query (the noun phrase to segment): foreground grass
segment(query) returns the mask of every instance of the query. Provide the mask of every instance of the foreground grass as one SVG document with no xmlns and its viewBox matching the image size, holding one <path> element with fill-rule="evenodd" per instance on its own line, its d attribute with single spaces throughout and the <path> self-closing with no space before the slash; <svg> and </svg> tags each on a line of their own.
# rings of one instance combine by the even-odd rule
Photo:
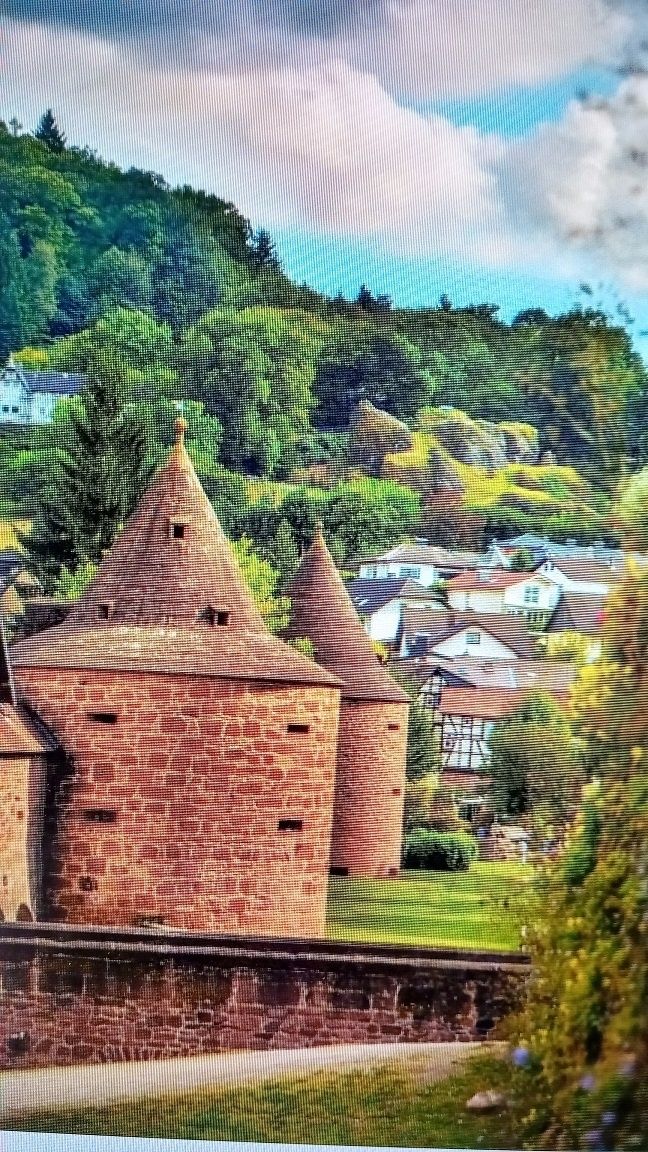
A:
<svg viewBox="0 0 648 1152">
<path fill-rule="evenodd" d="M 515 862 L 500 863 L 476 863 L 465 873 L 411 872 L 398 879 L 381 881 L 332 878 L 329 889 L 327 928 L 329 937 L 338 940 L 429 946 L 516 950 L 520 945 L 519 916 L 525 891 L 532 876 L 532 868 Z"/>
<path fill-rule="evenodd" d="M 99 1108 L 87 1108 L 64 1112 L 56 1110 L 25 1116 L 6 1125 L 13 1129 L 133 1137 L 382 1146 L 514 1149 L 521 1147 L 527 1108 L 521 1076 L 503 1061 L 486 1054 L 475 1059 L 449 1078 L 434 1083 L 430 1059 L 417 1056 L 408 1062 L 343 1074 L 321 1073 L 214 1091 L 202 1089 L 191 1093 Z M 473 1114 L 465 1109 L 466 1100 L 486 1087 L 505 1092 L 512 1106 L 489 1114 Z"/>
</svg>

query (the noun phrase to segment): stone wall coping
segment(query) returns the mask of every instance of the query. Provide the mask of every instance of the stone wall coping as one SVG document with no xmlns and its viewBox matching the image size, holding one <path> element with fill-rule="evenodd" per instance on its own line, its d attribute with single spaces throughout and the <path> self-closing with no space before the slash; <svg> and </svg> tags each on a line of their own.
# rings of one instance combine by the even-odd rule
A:
<svg viewBox="0 0 648 1152">
<path fill-rule="evenodd" d="M 113 928 L 80 925 L 1 923 L 0 928 L 0 959 L 11 959 L 7 953 L 27 949 L 44 952 L 103 955 L 106 959 L 124 955 L 150 954 L 177 960 L 221 959 L 236 964 L 296 963 L 311 966 L 326 964 L 360 967 L 368 964 L 374 967 L 418 969 L 469 969 L 473 971 L 519 971 L 530 966 L 530 958 L 526 953 L 414 947 L 338 941 L 266 937 L 238 937 L 181 932 L 174 929 Z"/>
</svg>

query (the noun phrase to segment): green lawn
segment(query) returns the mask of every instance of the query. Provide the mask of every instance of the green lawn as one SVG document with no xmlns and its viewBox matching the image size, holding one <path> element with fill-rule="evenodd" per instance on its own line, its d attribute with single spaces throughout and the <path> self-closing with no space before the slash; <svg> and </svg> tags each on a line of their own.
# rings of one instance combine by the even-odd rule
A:
<svg viewBox="0 0 648 1152">
<path fill-rule="evenodd" d="M 305 1077 L 284 1078 L 262 1084 L 151 1099 L 127 1104 L 33 1114 L 11 1122 L 11 1129 L 136 1137 L 381 1146 L 519 1149 L 526 1130 L 522 1119 L 528 1110 L 523 1073 L 515 1073 L 505 1061 L 482 1055 L 446 1080 L 430 1083 L 422 1059 L 345 1074 L 320 1073 Z M 512 1107 L 486 1115 L 475 1115 L 465 1110 L 465 1103 L 475 1092 L 491 1087 L 506 1092 Z"/>
<path fill-rule="evenodd" d="M 465 873 L 409 872 L 402 878 L 387 881 L 330 879 L 327 932 L 332 939 L 430 946 L 515 950 L 520 946 L 519 921 L 524 892 L 532 875 L 531 866 L 508 862 L 504 863 L 476 863 Z"/>
</svg>

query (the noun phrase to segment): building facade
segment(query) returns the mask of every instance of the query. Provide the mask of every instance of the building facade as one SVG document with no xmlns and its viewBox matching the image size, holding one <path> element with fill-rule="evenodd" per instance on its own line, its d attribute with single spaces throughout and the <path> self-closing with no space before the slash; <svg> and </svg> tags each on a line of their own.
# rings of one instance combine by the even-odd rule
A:
<svg viewBox="0 0 648 1152">
<path fill-rule="evenodd" d="M 335 786 L 340 690 L 335 677 L 268 633 L 183 445 L 184 422 L 179 420 L 176 445 L 86 591 L 62 624 L 18 642 L 11 651 L 18 696 L 44 723 L 61 750 L 61 761 L 50 776 L 43 840 L 47 848 L 42 871 L 42 905 L 46 918 L 76 923 L 136 926 L 164 925 L 188 930 L 309 937 L 324 934 Z"/>
<path fill-rule="evenodd" d="M 0 374 L 0 424 L 10 424 L 24 426 L 35 426 L 47 423 L 52 419 L 57 402 L 75 395 L 82 389 L 86 379 L 80 374 L 46 370 L 30 370 L 10 359 Z"/>
</svg>

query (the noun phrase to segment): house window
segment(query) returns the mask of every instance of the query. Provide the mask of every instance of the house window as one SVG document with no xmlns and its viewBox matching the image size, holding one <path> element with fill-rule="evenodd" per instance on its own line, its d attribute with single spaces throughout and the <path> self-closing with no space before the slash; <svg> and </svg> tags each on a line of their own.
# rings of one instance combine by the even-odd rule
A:
<svg viewBox="0 0 648 1152">
<path fill-rule="evenodd" d="M 105 602 L 98 605 L 98 615 L 100 620 L 109 620 L 112 615 L 114 607 L 114 602 Z"/>
<path fill-rule="evenodd" d="M 481 632 L 477 629 L 469 629 L 466 633 L 466 643 L 473 646 L 481 644 Z"/>
<path fill-rule="evenodd" d="M 400 576 L 407 578 L 418 579 L 421 574 L 421 570 L 420 566 L 401 565 L 399 571 Z"/>
<path fill-rule="evenodd" d="M 2 411 L 6 413 L 8 413 L 10 409 L 9 405 L 3 405 L 2 407 Z"/>
<path fill-rule="evenodd" d="M 531 585 L 525 588 L 524 593 L 524 600 L 525 604 L 539 604 L 539 587 Z"/>
<path fill-rule="evenodd" d="M 454 750 L 456 743 L 456 739 L 450 736 L 446 736 L 443 740 L 443 749 L 446 751 L 450 751 Z"/>
<path fill-rule="evenodd" d="M 12 413 L 17 414 L 19 411 L 19 407 L 17 406 L 12 406 L 11 411 Z"/>
<path fill-rule="evenodd" d="M 187 526 L 185 523 L 176 521 L 170 521 L 169 528 L 169 537 L 175 539 L 182 539 L 186 538 L 186 532 Z"/>
<path fill-rule="evenodd" d="M 303 723 L 289 723 L 287 726 L 287 732 L 291 734 L 308 734 L 310 730 L 310 725 Z"/>
<path fill-rule="evenodd" d="M 117 722 L 117 714 L 113 712 L 92 712 L 88 714 L 88 718 L 91 722 L 107 725 L 115 725 Z"/>
<path fill-rule="evenodd" d="M 228 610 L 219 610 L 210 605 L 200 613 L 198 618 L 205 621 L 212 626 L 221 627 L 225 627 L 229 624 L 230 614 Z"/>
<path fill-rule="evenodd" d="M 285 818 L 278 821 L 278 831 L 299 832 L 303 830 L 303 821 L 300 819 Z"/>
</svg>

